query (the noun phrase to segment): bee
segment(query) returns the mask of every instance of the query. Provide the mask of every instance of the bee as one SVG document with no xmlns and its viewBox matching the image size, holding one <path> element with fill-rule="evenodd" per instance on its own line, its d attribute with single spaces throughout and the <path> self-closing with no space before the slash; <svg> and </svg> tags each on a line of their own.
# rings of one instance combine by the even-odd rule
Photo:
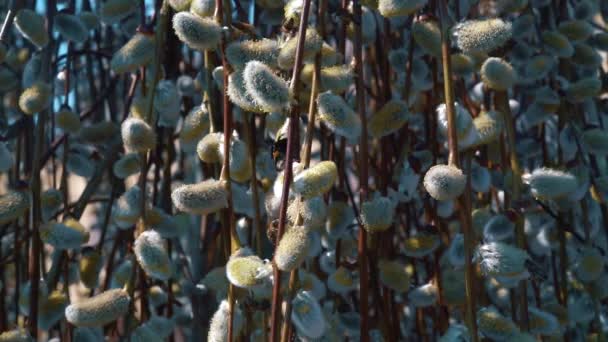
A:
<svg viewBox="0 0 608 342">
<path fill-rule="evenodd" d="M 273 144 L 271 148 L 271 153 L 275 166 L 276 171 L 282 171 L 285 166 L 286 154 L 288 143 L 287 138 L 278 138 Z"/>
</svg>

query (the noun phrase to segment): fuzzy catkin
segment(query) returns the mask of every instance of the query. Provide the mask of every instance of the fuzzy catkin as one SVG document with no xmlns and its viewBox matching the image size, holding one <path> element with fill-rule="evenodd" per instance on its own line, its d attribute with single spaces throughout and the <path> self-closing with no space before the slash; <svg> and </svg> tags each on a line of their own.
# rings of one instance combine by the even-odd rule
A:
<svg viewBox="0 0 608 342">
<path fill-rule="evenodd" d="M 14 19 L 14 23 L 19 32 L 27 39 L 39 48 L 45 47 L 49 41 L 49 35 L 46 29 L 44 17 L 32 10 L 26 8 L 19 10 Z"/>
<path fill-rule="evenodd" d="M 141 267 L 149 277 L 163 281 L 167 280 L 171 277 L 173 272 L 171 262 L 164 246 L 164 241 L 160 235 L 155 231 L 149 230 L 140 234 L 140 235 L 135 241 L 133 249 L 137 260 Z"/>
<path fill-rule="evenodd" d="M 50 104 L 52 95 L 52 89 L 50 85 L 41 81 L 37 81 L 27 88 L 23 90 L 19 98 L 19 106 L 22 111 L 27 114 L 32 115 L 36 113 L 40 112 L 48 108 Z"/>
<path fill-rule="evenodd" d="M 358 140 L 361 133 L 361 124 L 360 119 L 354 111 L 349 106 L 342 97 L 336 95 L 329 92 L 325 92 L 318 95 L 317 100 L 319 119 L 325 123 L 333 132 L 348 139 L 349 141 L 354 142 Z"/>
<path fill-rule="evenodd" d="M 463 51 L 467 53 L 472 52 L 490 52 L 502 46 L 511 38 L 512 32 L 512 26 L 510 22 L 506 22 L 499 18 L 493 18 L 482 20 L 468 20 L 456 25 L 452 30 L 452 34 L 456 37 L 456 45 Z"/>
<path fill-rule="evenodd" d="M 93 297 L 87 298 L 79 302 L 70 304 L 65 310 L 65 314 L 67 321 L 76 326 L 81 327 L 100 327 L 117 319 L 128 312 L 129 306 L 131 299 L 126 291 L 122 289 L 113 289 L 101 293 Z"/>
<path fill-rule="evenodd" d="M 452 200 L 461 195 L 464 191 L 466 183 L 466 177 L 461 170 L 454 166 L 450 165 L 435 165 L 428 170 L 424 177 L 423 183 L 426 190 L 434 199 L 443 201 L 448 200 Z"/>
<path fill-rule="evenodd" d="M 246 90 L 251 96 L 255 103 L 266 112 L 281 112 L 287 109 L 289 104 L 289 91 L 286 82 L 276 75 L 273 72 L 268 66 L 258 61 L 252 61 L 247 63 L 243 72 L 243 78 Z"/>
<path fill-rule="evenodd" d="M 294 191 L 305 199 L 309 199 L 323 194 L 328 191 L 333 185 L 338 175 L 337 167 L 333 161 L 323 161 L 303 171 L 294 177 L 293 183 Z"/>
<path fill-rule="evenodd" d="M 212 318 L 210 323 L 207 342 L 224 342 L 228 340 L 228 332 L 230 312 L 230 306 L 227 300 L 223 300 Z M 243 315 L 240 309 L 235 307 L 234 310 L 234 316 L 232 325 L 233 329 L 233 336 L 238 336 L 243 328 L 244 326 Z"/>
<path fill-rule="evenodd" d="M 156 143 L 156 134 L 150 125 L 143 120 L 134 117 L 130 117 L 123 122 L 121 128 L 121 134 L 124 146 L 128 150 L 134 152 L 145 152 L 153 148 Z"/>
<path fill-rule="evenodd" d="M 249 62 L 255 60 L 265 64 L 270 67 L 277 67 L 277 60 L 279 52 L 279 45 L 276 40 L 268 39 L 262 39 L 260 40 L 247 40 L 232 42 L 226 48 L 226 57 L 229 63 L 234 67 L 244 67 Z"/>
<path fill-rule="evenodd" d="M 10 191 L 0 197 L 0 224 L 3 225 L 21 217 L 30 207 L 31 203 L 29 193 L 22 191 Z"/>
<path fill-rule="evenodd" d="M 111 67 L 113 71 L 120 74 L 137 70 L 139 67 L 144 66 L 151 62 L 154 56 L 155 46 L 155 37 L 152 35 L 138 32 L 124 45 L 117 51 L 113 54 L 111 61 Z"/>
<path fill-rule="evenodd" d="M 221 28 L 214 19 L 199 17 L 198 15 L 188 12 L 178 12 L 173 18 L 173 28 L 176 34 L 181 41 L 187 44 L 190 48 L 198 50 L 210 50 L 218 45 L 221 35 Z"/>
<path fill-rule="evenodd" d="M 299 267 L 299 265 L 303 262 L 307 252 L 309 236 L 308 235 L 309 232 L 307 228 L 299 226 L 290 227 L 283 235 L 275 251 L 274 261 L 278 269 L 285 272 L 289 272 Z"/>
<path fill-rule="evenodd" d="M 219 211 L 227 206 L 227 194 L 225 182 L 212 179 L 195 184 L 183 185 L 177 188 L 172 192 L 171 197 L 174 205 L 179 210 L 193 214 L 203 215 Z"/>
</svg>

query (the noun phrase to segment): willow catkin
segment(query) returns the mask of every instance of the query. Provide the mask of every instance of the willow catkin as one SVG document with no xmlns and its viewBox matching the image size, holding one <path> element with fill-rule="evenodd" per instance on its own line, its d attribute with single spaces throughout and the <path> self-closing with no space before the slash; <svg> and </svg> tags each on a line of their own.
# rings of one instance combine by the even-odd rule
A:
<svg viewBox="0 0 608 342">
<path fill-rule="evenodd" d="M 265 113 L 264 109 L 259 106 L 256 102 L 253 97 L 248 91 L 245 84 L 244 75 L 244 70 L 237 70 L 229 75 L 229 81 L 227 91 L 230 101 L 244 110 L 253 112 L 258 113 Z"/>
<path fill-rule="evenodd" d="M 154 148 L 156 141 L 156 134 L 150 125 L 143 120 L 134 117 L 130 117 L 123 122 L 121 126 L 121 133 L 123 144 L 128 151 L 137 152 L 145 152 Z"/>
<path fill-rule="evenodd" d="M 264 261 L 257 256 L 251 255 L 251 251 L 249 251 L 248 255 L 238 256 L 240 255 L 232 255 L 226 265 L 226 276 L 232 285 L 242 288 L 250 288 L 261 283 L 262 279 L 259 275 L 261 270 L 265 265 Z M 239 254 L 238 250 L 235 254 Z"/>
<path fill-rule="evenodd" d="M 274 257 L 274 261 L 278 269 L 285 272 L 289 272 L 299 267 L 306 256 L 309 243 L 309 231 L 307 228 L 300 226 L 295 226 L 289 228 L 283 235 L 280 240 L 278 245 L 277 245 Z"/>
<path fill-rule="evenodd" d="M 102 121 L 84 126 L 82 125 L 78 135 L 79 139 L 86 143 L 97 145 L 104 144 L 115 139 L 116 135 L 120 133 L 120 128 L 115 123 L 108 121 Z"/>
<path fill-rule="evenodd" d="M 134 225 L 141 215 L 141 189 L 136 185 L 130 188 L 122 194 L 114 204 L 112 211 L 113 219 L 117 226 L 122 229 L 127 229 Z"/>
<path fill-rule="evenodd" d="M 353 69 L 347 65 L 335 65 L 333 66 L 325 67 L 321 69 L 320 79 L 321 91 L 327 91 L 329 90 L 335 93 L 342 93 L 352 86 L 354 79 Z M 311 87 L 314 69 L 314 64 L 308 64 L 303 67 L 301 77 L 303 82 Z"/>
<path fill-rule="evenodd" d="M 29 209 L 31 204 L 30 199 L 30 195 L 28 192 L 24 191 L 9 190 L 9 192 L 1 196 L 0 197 L 0 224 L 3 225 L 19 218 Z"/>
<path fill-rule="evenodd" d="M 305 199 L 309 199 L 326 193 L 333 185 L 337 178 L 338 172 L 336 165 L 333 161 L 323 161 L 301 172 L 294 177 L 293 183 L 294 191 Z"/>
<path fill-rule="evenodd" d="M 45 25 L 45 21 L 44 17 L 32 10 L 25 8 L 18 11 L 14 19 L 15 26 L 21 34 L 38 48 L 43 48 L 49 43 L 49 35 Z"/>
<path fill-rule="evenodd" d="M 141 158 L 139 153 L 127 153 L 118 160 L 113 164 L 113 174 L 118 178 L 123 179 L 128 177 L 141 171 Z"/>
<path fill-rule="evenodd" d="M 191 12 L 201 17 L 210 17 L 214 15 L 215 9 L 215 0 L 192 0 L 190 6 L 190 12 Z"/>
<path fill-rule="evenodd" d="M 182 128 L 179 134 L 180 145 L 185 152 L 193 152 L 196 148 L 198 143 L 209 130 L 210 126 L 210 118 L 206 106 L 202 105 L 192 109 L 184 119 Z"/>
<path fill-rule="evenodd" d="M 41 81 L 37 81 L 27 88 L 23 90 L 19 98 L 19 106 L 22 111 L 27 114 L 32 115 L 36 113 L 40 112 L 46 109 L 50 106 L 52 94 L 52 89 L 50 85 Z"/>
<path fill-rule="evenodd" d="M 489 57 L 483 64 L 481 68 L 481 76 L 484 83 L 488 88 L 501 91 L 507 90 L 513 86 L 517 80 L 517 76 L 515 71 L 511 65 L 503 59 L 495 57 Z"/>
<path fill-rule="evenodd" d="M 369 119 L 369 124 L 368 128 L 372 137 L 381 138 L 389 135 L 399 130 L 408 120 L 409 116 L 408 107 L 405 102 L 398 100 L 392 100 L 387 103 Z"/>
<path fill-rule="evenodd" d="M 93 297 L 87 298 L 79 302 L 70 304 L 65 310 L 65 314 L 67 321 L 76 326 L 93 327 L 100 327 L 115 320 L 124 315 L 128 312 L 129 306 L 131 299 L 128 294 L 124 289 L 113 289 L 101 293 Z"/>
<path fill-rule="evenodd" d="M 67 297 L 65 293 L 55 290 L 49 296 L 44 298 L 40 298 L 41 301 L 39 307 L 39 317 L 38 325 L 39 329 L 44 330 L 48 330 L 58 323 L 57 322 L 63 318 L 64 312 L 66 307 L 69 303 L 69 299 Z"/>
<path fill-rule="evenodd" d="M 236 41 L 229 44 L 226 48 L 226 58 L 232 67 L 239 68 L 245 67 L 248 62 L 256 60 L 270 67 L 276 67 L 279 50 L 279 45 L 277 41 L 272 39 L 263 39 L 259 40 L 250 40 Z"/>
<path fill-rule="evenodd" d="M 519 330 L 512 320 L 502 315 L 494 308 L 482 308 L 477 313 L 477 323 L 480 333 L 489 338 L 500 341 L 505 340 L 519 332 Z"/>
<path fill-rule="evenodd" d="M 426 190 L 434 199 L 443 201 L 448 200 L 452 200 L 461 195 L 464 191 L 466 183 L 466 177 L 461 170 L 454 166 L 450 165 L 435 165 L 428 170 L 424 177 L 423 184 Z"/>
<path fill-rule="evenodd" d="M 310 291 L 299 291 L 292 300 L 292 306 L 291 319 L 299 335 L 302 335 L 312 339 L 318 339 L 324 335 L 326 327 L 325 317 L 318 301 Z"/>
<path fill-rule="evenodd" d="M 198 50 L 209 50 L 215 48 L 219 42 L 221 35 L 221 28 L 214 19 L 201 17 L 195 14 L 187 12 L 180 12 L 173 16 L 173 28 L 176 34 L 181 41 L 187 44 L 190 48 Z"/>
<path fill-rule="evenodd" d="M 99 13 L 101 20 L 105 23 L 109 25 L 116 23 L 130 15 L 137 7 L 137 2 L 133 0 L 109 0 L 101 3 Z"/>
<path fill-rule="evenodd" d="M 570 41 L 585 41 L 591 36 L 593 32 L 593 28 L 590 24 L 583 20 L 567 20 L 560 23 L 558 27 L 559 32 L 566 36 Z"/>
<path fill-rule="evenodd" d="M 382 16 L 389 18 L 395 17 L 406 16 L 411 15 L 419 9 L 423 7 L 427 4 L 428 0 L 378 0 L 378 10 Z"/>
<path fill-rule="evenodd" d="M 75 42 L 76 43 L 84 43 L 88 38 L 88 29 L 80 18 L 80 17 L 71 14 L 65 13 L 58 13 L 55 17 L 55 28 L 66 40 Z"/>
<path fill-rule="evenodd" d="M 512 26 L 510 22 L 506 22 L 499 18 L 492 18 L 481 20 L 468 20 L 454 26 L 452 33 L 455 37 L 458 48 L 465 52 L 482 52 L 486 53 L 491 52 L 504 45 L 512 37 Z"/>
<path fill-rule="evenodd" d="M 195 184 L 182 185 L 174 190 L 171 195 L 173 203 L 177 209 L 189 213 L 203 215 L 216 212 L 227 207 L 227 192 L 225 182 L 220 180 L 208 179 L 208 180 Z"/>
<path fill-rule="evenodd" d="M 61 223 L 55 222 L 50 222 L 44 225 L 40 229 L 40 237 L 42 241 L 60 250 L 78 248 L 89 240 L 89 233 L 84 226 L 73 218 L 70 218 Z"/>
<path fill-rule="evenodd" d="M 284 70 L 289 70 L 294 66 L 297 46 L 299 36 L 294 36 L 282 45 L 278 57 L 278 66 Z M 303 59 L 310 58 L 320 51 L 323 45 L 323 40 L 317 31 L 317 30 L 312 27 L 308 27 L 306 31 L 303 54 Z"/>
<path fill-rule="evenodd" d="M 387 230 L 391 225 L 393 221 L 394 211 L 394 205 L 388 197 L 378 197 L 368 201 L 364 202 L 361 207 L 361 220 L 365 229 L 370 233 L 382 232 Z"/>
<path fill-rule="evenodd" d="M 55 123 L 56 127 L 63 130 L 67 133 L 73 134 L 77 134 L 81 128 L 80 116 L 68 108 L 64 108 L 55 114 Z"/>
<path fill-rule="evenodd" d="M 121 74 L 121 73 L 132 72 L 143 66 L 147 65 L 153 59 L 155 50 L 155 39 L 154 35 L 140 32 L 137 32 L 129 41 L 113 54 L 111 61 L 111 67 L 114 72 Z"/>
<path fill-rule="evenodd" d="M 415 21 L 412 25 L 411 33 L 416 43 L 422 47 L 424 51 L 436 57 L 441 57 L 441 35 L 439 27 L 437 22 L 433 20 L 429 20 L 427 21 Z"/>
<path fill-rule="evenodd" d="M 256 104 L 266 112 L 281 112 L 287 109 L 289 105 L 289 91 L 286 82 L 278 76 L 267 66 L 261 62 L 257 61 L 251 61 L 247 63 L 243 72 L 243 79 L 245 83 L 245 90 L 249 93 Z"/>
<path fill-rule="evenodd" d="M 222 300 L 216 312 L 214 313 L 209 326 L 208 338 L 207 342 L 224 342 L 228 340 L 228 331 L 230 315 L 230 305 L 227 300 Z M 233 308 L 233 317 L 232 328 L 233 336 L 239 336 L 244 326 L 244 320 L 242 311 L 237 307 Z"/>
<path fill-rule="evenodd" d="M 590 153 L 598 157 L 603 157 L 608 155 L 608 132 L 600 128 L 594 128 L 584 131 L 581 137 L 584 144 Z"/>
<path fill-rule="evenodd" d="M 160 280 L 165 281 L 169 279 L 172 276 L 173 272 L 171 261 L 164 246 L 164 241 L 162 238 L 156 231 L 149 230 L 140 234 L 138 238 L 135 241 L 133 249 L 138 262 L 143 270 L 149 277 Z"/>
<path fill-rule="evenodd" d="M 338 135 L 345 137 L 352 142 L 356 142 L 359 138 L 361 131 L 361 123 L 359 117 L 344 100 L 343 98 L 329 92 L 325 92 L 318 95 L 317 100 L 319 119 L 325 123 L 329 129 Z"/>
<path fill-rule="evenodd" d="M 547 168 L 539 168 L 534 170 L 531 174 L 527 174 L 522 177 L 523 181 L 528 184 L 531 190 L 532 194 L 536 197 L 547 199 L 554 199 L 566 196 L 575 191 L 578 187 L 578 180 L 573 174 L 559 170 Z"/>
<path fill-rule="evenodd" d="M 158 126 L 163 127 L 175 127 L 180 117 L 180 110 L 181 100 L 176 86 L 174 82 L 170 80 L 162 80 L 158 82 L 155 92 L 154 103 L 154 108 L 158 121 Z"/>
<path fill-rule="evenodd" d="M 213 132 L 206 135 L 198 142 L 196 150 L 200 160 L 206 163 L 218 163 L 222 161 L 222 156 L 220 152 L 220 146 L 223 140 L 223 133 L 219 132 Z"/>
<path fill-rule="evenodd" d="M 91 248 L 87 248 L 82 250 L 82 255 L 79 261 L 79 268 L 80 280 L 86 287 L 90 289 L 94 289 L 98 284 L 98 276 L 102 266 L 103 266 L 102 262 L 103 260 L 101 254 L 97 251 Z"/>
</svg>

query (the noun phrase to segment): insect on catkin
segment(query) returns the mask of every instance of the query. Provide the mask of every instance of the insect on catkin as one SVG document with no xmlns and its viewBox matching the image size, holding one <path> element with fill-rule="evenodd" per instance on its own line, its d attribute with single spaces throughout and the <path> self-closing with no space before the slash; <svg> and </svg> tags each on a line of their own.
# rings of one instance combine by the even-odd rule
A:
<svg viewBox="0 0 608 342">
<path fill-rule="evenodd" d="M 227 194 L 225 181 L 209 179 L 208 180 L 195 184 L 182 185 L 174 190 L 171 195 L 172 201 L 176 208 L 187 213 L 203 215 L 216 212 L 227 207 Z"/>
<path fill-rule="evenodd" d="M 131 299 L 128 294 L 124 289 L 108 290 L 97 295 L 69 305 L 65 310 L 65 314 L 67 321 L 76 326 L 93 327 L 100 327 L 114 321 L 128 312 L 129 306 Z"/>
<path fill-rule="evenodd" d="M 305 199 L 309 199 L 313 197 L 319 196 L 327 192 L 333 185 L 337 178 L 338 172 L 336 165 L 333 161 L 323 161 L 301 172 L 294 177 L 293 184 L 294 191 Z"/>
<path fill-rule="evenodd" d="M 152 278 L 164 281 L 168 280 L 172 275 L 173 271 L 171 261 L 164 246 L 164 241 L 160 235 L 155 231 L 149 230 L 140 234 L 140 235 L 135 241 L 133 249 L 138 262 L 147 275 Z"/>
<path fill-rule="evenodd" d="M 156 143 L 156 134 L 150 125 L 143 120 L 134 117 L 130 117 L 123 122 L 121 128 L 121 134 L 124 146 L 128 151 L 135 152 L 145 152 L 153 148 Z"/>
<path fill-rule="evenodd" d="M 209 50 L 215 48 L 219 42 L 221 35 L 221 28 L 216 21 L 210 18 L 206 18 L 200 17 L 195 14 L 187 12 L 178 12 L 173 18 L 173 29 L 180 40 L 185 43 L 191 48 L 197 50 Z"/>
<path fill-rule="evenodd" d="M 252 61 L 247 63 L 243 72 L 243 77 L 245 84 L 245 88 L 257 105 L 267 112 L 281 112 L 287 109 L 289 105 L 289 91 L 286 82 L 275 74 L 268 66 L 258 61 Z"/>
<path fill-rule="evenodd" d="M 19 32 L 28 40 L 39 48 L 45 47 L 49 41 L 49 35 L 46 29 L 44 17 L 32 10 L 25 8 L 20 10 L 19 10 L 14 19 L 14 23 Z"/>
</svg>

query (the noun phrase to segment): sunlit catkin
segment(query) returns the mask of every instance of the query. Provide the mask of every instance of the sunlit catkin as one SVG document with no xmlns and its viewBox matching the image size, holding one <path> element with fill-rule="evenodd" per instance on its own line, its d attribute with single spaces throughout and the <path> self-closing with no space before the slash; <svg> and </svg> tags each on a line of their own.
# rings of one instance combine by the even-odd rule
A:
<svg viewBox="0 0 608 342">
<path fill-rule="evenodd" d="M 434 199 L 443 201 L 455 199 L 463 193 L 466 183 L 466 177 L 461 170 L 454 166 L 450 165 L 435 165 L 428 170 L 424 177 L 423 184 L 426 190 Z"/>
<path fill-rule="evenodd" d="M 329 92 L 325 92 L 318 95 L 317 100 L 319 119 L 325 123 L 329 129 L 338 135 L 345 137 L 352 142 L 356 142 L 359 138 L 361 131 L 361 124 L 360 119 L 343 98 Z"/>
<path fill-rule="evenodd" d="M 245 288 L 250 288 L 260 283 L 262 279 L 259 277 L 260 271 L 264 267 L 264 262 L 258 256 L 252 255 L 250 250 L 244 248 L 249 251 L 243 252 L 242 250 L 235 252 L 235 255 L 231 256 L 226 265 L 226 275 L 231 284 L 238 287 Z M 245 255 L 240 256 L 239 253 L 243 254 L 244 253 Z"/>
<path fill-rule="evenodd" d="M 269 67 L 262 63 L 257 61 L 252 61 L 247 63 L 243 72 L 243 77 L 245 84 L 245 88 L 257 105 L 267 112 L 282 112 L 289 106 L 289 91 L 286 82 L 274 73 Z"/>
<path fill-rule="evenodd" d="M 483 52 L 488 53 L 502 46 L 511 38 L 512 32 L 511 22 L 506 22 L 499 18 L 492 18 L 483 20 L 468 20 L 456 25 L 452 30 L 452 32 L 456 39 L 456 44 L 463 52 Z"/>
<path fill-rule="evenodd" d="M 270 67 L 276 67 L 279 50 L 279 45 L 276 40 L 266 39 L 262 39 L 260 40 L 249 40 L 237 41 L 229 44 L 226 48 L 226 57 L 229 63 L 234 67 L 244 67 L 248 62 L 256 60 Z"/>
<path fill-rule="evenodd" d="M 15 26 L 21 34 L 38 48 L 43 48 L 49 43 L 49 35 L 45 25 L 45 21 L 44 17 L 32 10 L 25 8 L 18 11 L 14 19 Z"/>
<path fill-rule="evenodd" d="M 182 185 L 174 190 L 171 195 L 172 201 L 176 208 L 187 213 L 203 215 L 216 212 L 227 206 L 227 194 L 225 182 L 220 180 L 208 179 L 208 180 L 195 184 Z"/>
<path fill-rule="evenodd" d="M 333 161 L 323 161 L 303 171 L 294 177 L 294 191 L 305 199 L 307 199 L 324 194 L 326 192 L 332 187 L 337 178 L 338 172 L 336 165 Z"/>
<path fill-rule="evenodd" d="M 547 168 L 540 168 L 535 170 L 530 174 L 524 175 L 522 178 L 524 182 L 528 184 L 533 195 L 536 197 L 547 199 L 554 199 L 566 196 L 576 190 L 578 186 L 578 181 L 573 174 L 559 170 Z"/>
<path fill-rule="evenodd" d="M 117 319 L 127 313 L 129 308 L 130 298 L 127 292 L 122 289 L 113 289 L 101 293 L 93 297 L 87 298 L 79 302 L 70 304 L 65 310 L 65 314 L 67 321 L 76 326 L 95 327 L 100 327 Z"/>
<path fill-rule="evenodd" d="M 395 17 L 406 16 L 410 15 L 427 4 L 428 0 L 378 0 L 378 10 L 382 16 L 389 18 Z"/>
<path fill-rule="evenodd" d="M 164 241 L 162 238 L 156 231 L 149 230 L 140 234 L 138 238 L 135 241 L 133 250 L 140 266 L 149 277 L 160 280 L 165 281 L 171 277 L 173 272 L 172 265 L 164 245 Z"/>
<path fill-rule="evenodd" d="M 223 342 L 228 341 L 228 332 L 230 316 L 230 306 L 227 300 L 222 300 L 217 310 L 212 317 L 209 327 L 208 337 L 207 342 Z M 242 311 L 237 307 L 235 307 L 233 316 L 232 329 L 233 336 L 239 336 L 244 326 L 244 320 Z"/>
<path fill-rule="evenodd" d="M 276 249 L 274 257 L 274 261 L 278 269 L 285 272 L 289 272 L 299 267 L 306 257 L 308 245 L 308 235 L 309 231 L 305 227 L 299 226 L 289 227 L 282 237 Z"/>
<path fill-rule="evenodd" d="M 24 191 L 20 191 L 10 190 L 9 192 L 1 196 L 0 197 L 0 224 L 3 225 L 19 218 L 29 209 L 31 204 L 30 200 L 30 196 L 28 192 Z"/>
<path fill-rule="evenodd" d="M 145 152 L 153 148 L 156 143 L 156 134 L 149 124 L 143 120 L 134 117 L 130 117 L 123 122 L 121 126 L 121 133 L 123 144 L 128 151 L 135 152 Z"/>
<path fill-rule="evenodd" d="M 409 117 L 408 107 L 405 102 L 398 100 L 392 100 L 387 103 L 369 119 L 368 129 L 371 135 L 376 138 L 380 138 L 391 134 L 399 130 L 407 121 Z"/>
<path fill-rule="evenodd" d="M 278 57 L 278 65 L 281 69 L 288 70 L 292 68 L 295 62 L 296 50 L 297 46 L 298 36 L 294 36 L 282 45 Z M 323 43 L 323 39 L 315 29 L 310 26 L 306 31 L 304 46 L 303 56 L 305 59 L 314 56 L 322 47 Z"/>
<path fill-rule="evenodd" d="M 236 104 L 238 106 L 244 110 L 253 112 L 258 113 L 263 113 L 264 109 L 259 105 L 257 104 L 252 95 L 248 92 L 244 78 L 244 70 L 237 70 L 229 75 L 229 82 L 228 84 L 227 93 L 232 103 Z"/>
<path fill-rule="evenodd" d="M 32 84 L 29 88 L 24 89 L 19 98 L 19 106 L 22 111 L 27 114 L 31 115 L 42 111 L 48 108 L 50 104 L 52 95 L 52 89 L 50 85 L 43 82 L 39 81 Z"/>
<path fill-rule="evenodd" d="M 139 67 L 147 65 L 151 61 L 154 56 L 155 46 L 155 42 L 154 35 L 138 32 L 124 45 L 117 51 L 113 54 L 111 61 L 111 67 L 113 71 L 120 74 L 137 70 Z"/>
<path fill-rule="evenodd" d="M 411 33 L 416 43 L 422 47 L 424 51 L 434 56 L 439 57 L 441 56 L 441 33 L 437 21 L 431 20 L 425 21 L 415 21 L 412 25 Z"/>
<path fill-rule="evenodd" d="M 197 50 L 207 50 L 215 48 L 219 42 L 221 35 L 221 28 L 216 21 L 210 18 L 204 18 L 189 12 L 180 12 L 173 16 L 173 29 L 180 40 L 185 43 L 191 48 Z"/>
</svg>

